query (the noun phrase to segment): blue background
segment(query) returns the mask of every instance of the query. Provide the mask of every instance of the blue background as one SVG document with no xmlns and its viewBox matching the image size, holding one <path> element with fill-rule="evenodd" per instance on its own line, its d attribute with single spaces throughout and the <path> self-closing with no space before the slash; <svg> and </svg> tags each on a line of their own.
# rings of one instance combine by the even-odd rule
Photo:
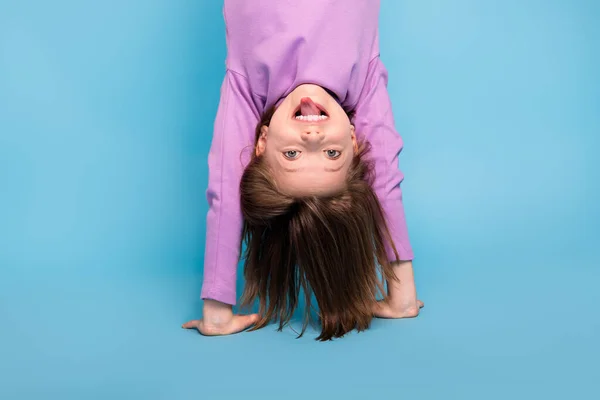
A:
<svg viewBox="0 0 600 400">
<path fill-rule="evenodd" d="M 0 399 L 236 398 L 286 399 L 357 398 L 460 399 L 599 398 L 600 314 L 598 243 L 600 227 L 598 146 L 600 142 L 600 1 L 568 0 L 485 1 L 471 0 L 383 1 L 381 23 L 382 57 L 390 71 L 390 89 L 398 128 L 406 141 L 400 164 L 407 178 L 403 186 L 409 226 L 416 255 L 415 265 L 419 294 L 427 305 L 419 319 L 400 321 L 375 320 L 371 330 L 329 343 L 316 343 L 314 330 L 298 341 L 290 328 L 279 334 L 274 329 L 210 339 L 180 328 L 182 322 L 200 316 L 208 151 L 226 55 L 221 1 L 143 0 L 63 1 L 1 1 L 0 9 Z"/>
</svg>

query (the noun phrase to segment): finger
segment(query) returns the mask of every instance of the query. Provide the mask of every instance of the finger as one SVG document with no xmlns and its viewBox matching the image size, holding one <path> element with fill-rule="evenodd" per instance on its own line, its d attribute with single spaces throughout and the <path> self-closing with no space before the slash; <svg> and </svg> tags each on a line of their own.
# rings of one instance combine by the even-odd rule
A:
<svg viewBox="0 0 600 400">
<path fill-rule="evenodd" d="M 389 310 L 381 310 L 381 311 L 374 313 L 374 316 L 378 318 L 385 319 L 393 319 L 397 317 Z"/>
<path fill-rule="evenodd" d="M 258 322 L 260 318 L 259 314 L 251 314 L 249 315 L 235 315 L 232 322 L 230 326 L 230 331 L 227 333 L 232 334 L 237 333 L 243 331 L 247 329 Z"/>
<path fill-rule="evenodd" d="M 419 308 L 423 308 L 424 307 L 424 303 L 420 300 L 417 300 L 417 303 Z"/>
<path fill-rule="evenodd" d="M 373 314 L 377 315 L 379 312 L 380 314 L 382 307 L 386 304 L 381 301 L 381 300 L 374 303 L 373 302 L 372 310 Z"/>
<path fill-rule="evenodd" d="M 199 325 L 200 321 L 198 320 L 192 320 L 187 322 L 182 325 L 182 328 L 187 329 L 197 329 Z"/>
<path fill-rule="evenodd" d="M 373 313 L 375 317 L 382 318 L 393 318 L 393 313 L 390 307 L 384 302 L 377 302 L 374 306 Z"/>
</svg>

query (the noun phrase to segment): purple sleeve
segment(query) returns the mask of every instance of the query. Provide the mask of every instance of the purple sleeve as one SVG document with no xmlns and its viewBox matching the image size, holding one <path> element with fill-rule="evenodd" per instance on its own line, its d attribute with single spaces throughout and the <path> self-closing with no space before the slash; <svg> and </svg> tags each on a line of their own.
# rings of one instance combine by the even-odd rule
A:
<svg viewBox="0 0 600 400">
<path fill-rule="evenodd" d="M 370 63 L 366 82 L 356 108 L 354 122 L 358 139 L 364 138 L 372 144 L 370 159 L 374 161 L 375 175 L 374 189 L 382 205 L 391 234 L 401 260 L 412 260 L 414 256 L 409 239 L 402 198 L 402 193 L 400 185 L 404 177 L 399 167 L 399 155 L 403 147 L 403 140 L 395 128 L 392 106 L 387 88 L 388 74 L 386 68 L 378 56 Z M 395 257 L 391 246 L 387 246 L 387 253 L 390 261 L 395 261 Z"/>
<path fill-rule="evenodd" d="M 259 120 L 259 113 L 253 96 L 246 79 L 242 76 L 228 70 L 221 87 L 220 100 L 214 126 L 212 142 L 208 158 L 209 170 L 208 188 L 206 194 L 209 206 L 206 223 L 206 243 L 204 261 L 204 276 L 201 297 L 235 305 L 236 297 L 237 266 L 239 261 L 242 226 L 242 217 L 240 208 L 239 187 L 241 176 L 253 149 L 255 127 Z"/>
</svg>

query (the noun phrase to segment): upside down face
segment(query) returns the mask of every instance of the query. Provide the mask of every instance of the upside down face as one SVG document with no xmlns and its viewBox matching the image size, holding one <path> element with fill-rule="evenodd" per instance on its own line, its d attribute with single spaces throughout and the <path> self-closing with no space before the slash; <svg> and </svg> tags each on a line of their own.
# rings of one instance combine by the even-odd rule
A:
<svg viewBox="0 0 600 400">
<path fill-rule="evenodd" d="M 299 86 L 287 96 L 277 108 L 268 126 L 263 126 L 256 147 L 256 154 L 263 156 L 272 171 L 279 190 L 291 196 L 329 195 L 341 190 L 344 186 L 357 144 L 354 129 L 346 113 L 336 100 L 324 89 L 318 85 L 307 84 Z"/>
</svg>

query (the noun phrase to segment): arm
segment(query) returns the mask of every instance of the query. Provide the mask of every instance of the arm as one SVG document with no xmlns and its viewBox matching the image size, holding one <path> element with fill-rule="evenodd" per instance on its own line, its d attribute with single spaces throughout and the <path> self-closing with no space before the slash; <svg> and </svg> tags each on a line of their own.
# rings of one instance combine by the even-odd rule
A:
<svg viewBox="0 0 600 400">
<path fill-rule="evenodd" d="M 413 257 L 413 252 L 410 244 L 402 199 L 402 193 L 400 185 L 404 177 L 398 165 L 399 161 L 398 157 L 403 147 L 403 140 L 395 128 L 392 106 L 387 88 L 388 75 L 386 68 L 378 57 L 371 61 L 368 71 L 367 78 L 355 111 L 354 123 L 358 138 L 368 140 L 372 146 L 370 156 L 374 162 L 375 176 L 374 189 L 381 203 L 392 238 L 400 257 L 400 261 L 411 261 Z M 387 249 L 389 261 L 397 261 L 390 245 Z"/>
<path fill-rule="evenodd" d="M 236 302 L 236 281 L 242 231 L 242 217 L 240 208 L 239 185 L 245 164 L 254 142 L 254 133 L 259 114 L 250 89 L 245 78 L 228 70 L 221 87 L 221 96 L 215 121 L 213 137 L 208 159 L 209 169 L 209 180 L 207 192 L 209 207 L 206 224 L 206 241 L 203 286 L 201 296 L 204 301 L 203 319 L 189 321 L 181 326 L 187 329 L 197 329 L 201 334 L 210 336 L 233 334 L 244 330 L 258 321 L 258 315 L 234 315 L 232 307 Z"/>
<path fill-rule="evenodd" d="M 403 179 L 403 175 L 399 168 L 398 157 L 403 147 L 403 142 L 395 127 L 391 103 L 387 89 L 387 71 L 380 59 L 376 58 L 370 64 L 366 83 L 356 109 L 355 126 L 357 134 L 371 143 L 371 158 L 375 164 L 375 176 L 374 188 L 383 207 L 392 238 L 399 254 L 400 260 L 396 260 L 390 245 L 387 249 L 388 259 L 394 262 L 394 272 L 398 281 L 388 281 L 388 298 L 376 304 L 374 308 L 374 315 L 384 318 L 404 318 L 417 316 L 423 304 L 417 297 L 412 263 L 413 252 L 410 244 L 402 199 L 401 183 Z"/>
<path fill-rule="evenodd" d="M 240 180 L 254 143 L 254 132 L 259 119 L 259 111 L 247 81 L 244 77 L 228 70 L 221 87 L 221 96 L 215 121 L 213 137 L 208 158 L 209 170 L 209 180 L 206 194 L 209 205 L 206 223 L 206 244 L 204 260 L 204 276 L 201 297 L 205 300 L 213 300 L 230 305 L 236 304 L 236 291 L 237 267 L 239 260 L 242 229 L 242 220 L 239 189 Z"/>
</svg>

